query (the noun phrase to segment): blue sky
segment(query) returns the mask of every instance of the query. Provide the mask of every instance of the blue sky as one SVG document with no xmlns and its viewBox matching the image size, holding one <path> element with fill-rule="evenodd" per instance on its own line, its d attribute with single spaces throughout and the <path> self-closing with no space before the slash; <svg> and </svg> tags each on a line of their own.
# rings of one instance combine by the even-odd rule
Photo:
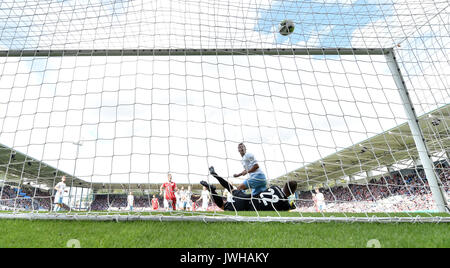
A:
<svg viewBox="0 0 450 268">
<path fill-rule="evenodd" d="M 56 28 L 55 25 L 62 25 L 66 24 L 63 20 L 69 20 L 71 15 L 74 23 L 83 23 L 83 15 L 88 15 L 88 11 L 97 13 L 101 11 L 103 18 L 108 17 L 112 24 L 118 16 L 125 14 L 130 1 L 128 0 L 86 0 L 82 1 L 64 0 L 45 0 L 33 1 L 17 0 L 13 3 L 0 3 L 0 48 L 7 49 L 30 49 L 37 48 L 42 40 L 46 38 L 63 38 L 67 35 L 61 32 L 55 33 Z M 82 28 L 90 25 L 79 24 Z"/>
<path fill-rule="evenodd" d="M 306 0 L 300 0 L 298 1 L 275 1 L 270 8 L 260 12 L 258 24 L 256 25 L 255 30 L 269 33 L 273 31 L 273 26 L 285 19 L 290 19 L 296 23 L 296 30 L 291 36 L 285 37 L 277 34 L 277 42 L 282 43 L 288 41 L 292 44 L 296 44 L 310 41 L 318 36 L 318 46 L 323 47 L 351 47 L 351 39 L 352 35 L 355 31 L 392 14 L 392 5 L 375 5 L 369 0 L 359 0 L 351 4 L 347 4 L 337 1 L 330 3 Z"/>
<path fill-rule="evenodd" d="M 331 47 L 351 47 L 351 41 L 352 35 L 355 31 L 392 15 L 393 11 L 393 4 L 374 4 L 373 0 L 343 1 L 313 1 L 309 0 L 289 1 L 273 1 L 269 9 L 258 9 L 258 21 L 253 30 L 265 34 L 272 33 L 277 24 L 285 19 L 292 19 L 296 24 L 296 32 L 287 38 L 277 34 L 277 43 L 283 43 L 288 42 L 294 44 L 309 42 L 308 46 Z M 53 26 L 56 21 L 61 25 L 65 23 L 58 20 L 68 19 L 63 16 L 74 16 L 73 21 L 81 27 L 89 27 L 80 16 L 84 15 L 81 10 L 102 11 L 101 17 L 108 17 L 114 26 L 114 20 L 123 15 L 130 9 L 137 10 L 140 6 L 134 6 L 127 0 L 104 0 L 82 1 L 63 0 L 55 1 L 43 0 L 34 2 L 17 0 L 13 6 L 7 3 L 0 4 L 0 45 L 9 49 L 32 48 L 37 47 L 43 38 L 49 38 L 53 35 L 60 35 L 59 38 L 66 38 L 65 33 L 59 33 L 55 34 Z M 49 10 L 59 17 L 36 16 L 31 13 L 43 14 L 45 10 Z M 87 9 L 82 6 L 89 4 L 93 8 Z M 72 14 L 71 10 L 79 10 Z M 58 12 L 64 15 L 60 18 Z"/>
</svg>

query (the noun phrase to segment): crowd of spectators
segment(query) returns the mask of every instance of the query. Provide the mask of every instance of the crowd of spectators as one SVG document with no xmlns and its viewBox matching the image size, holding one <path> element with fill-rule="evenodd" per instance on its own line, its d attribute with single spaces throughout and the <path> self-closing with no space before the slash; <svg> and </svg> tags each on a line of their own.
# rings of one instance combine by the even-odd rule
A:
<svg viewBox="0 0 450 268">
<path fill-rule="evenodd" d="M 52 198 L 50 194 L 46 191 L 33 187 L 29 187 L 16 188 L 6 185 L 5 185 L 2 192 L 0 202 L 0 206 L 4 209 L 29 210 L 45 210 L 49 211 L 52 206 Z M 21 195 L 21 193 L 24 194 L 26 195 Z"/>
<path fill-rule="evenodd" d="M 390 176 L 382 177 L 378 180 L 372 180 L 367 183 L 357 184 L 352 184 L 324 189 L 320 189 L 325 198 L 327 212 L 388 212 L 429 211 L 436 210 L 433 200 L 431 190 L 423 171 L 404 175 L 398 171 Z M 317 211 L 313 198 L 313 194 L 311 190 L 304 192 L 300 192 L 296 204 L 297 210 L 307 212 Z M 448 166 L 442 167 L 437 170 L 445 192 L 450 196 L 450 170 Z"/>
<path fill-rule="evenodd" d="M 120 210 L 124 210 L 127 209 L 128 203 L 126 195 L 112 194 L 113 195 L 102 194 L 100 195 L 96 195 L 91 205 L 90 210 L 95 211 L 106 211 L 112 208 Z M 151 201 L 152 197 L 150 196 L 145 195 L 141 196 L 134 196 L 134 208 L 148 208 L 152 207 Z M 162 200 L 158 199 L 160 205 L 162 204 Z"/>
</svg>

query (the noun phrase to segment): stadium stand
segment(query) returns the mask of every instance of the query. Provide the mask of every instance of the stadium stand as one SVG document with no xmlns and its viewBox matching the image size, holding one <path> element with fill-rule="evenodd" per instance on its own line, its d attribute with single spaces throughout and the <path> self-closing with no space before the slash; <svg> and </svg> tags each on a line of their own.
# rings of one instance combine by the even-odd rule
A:
<svg viewBox="0 0 450 268">
<path fill-rule="evenodd" d="M 0 207 L 1 210 L 11 210 L 15 208 L 16 210 L 29 211 L 33 210 L 50 211 L 52 208 L 53 197 L 50 191 L 46 191 L 35 187 L 29 186 L 25 186 L 20 188 L 12 186 L 5 185 L 1 194 Z M 70 207 L 64 205 L 63 210 L 70 211 Z"/>
<path fill-rule="evenodd" d="M 324 212 L 423 212 L 435 210 L 432 200 L 432 194 L 423 170 L 409 170 L 405 169 L 377 179 L 366 182 L 337 186 L 329 188 L 321 188 L 320 191 L 324 194 L 326 205 Z M 46 191 L 29 185 L 19 188 L 15 186 L 5 185 L 1 194 L 0 210 L 10 210 L 15 209 L 25 211 L 36 210 L 51 211 L 53 198 L 50 190 Z M 127 194 L 96 194 L 90 206 L 90 211 L 127 210 Z M 308 191 L 299 191 L 296 203 L 296 210 L 300 212 L 315 212 L 316 208 L 313 199 L 313 189 Z M 450 196 L 450 166 L 448 162 L 434 163 L 445 192 Z M 151 209 L 151 195 L 136 195 L 135 200 L 135 209 L 140 209 Z M 212 211 L 219 210 L 212 202 L 207 210 Z M 197 200 L 199 196 L 193 195 L 193 202 Z M 71 210 L 66 204 L 63 210 Z M 160 207 L 164 201 L 159 198 Z"/>
<path fill-rule="evenodd" d="M 326 212 L 415 212 L 436 210 L 432 201 L 432 194 L 426 178 L 423 171 L 408 174 L 407 176 L 401 174 L 411 172 L 409 169 L 394 173 L 389 176 L 382 177 L 378 180 L 372 180 L 366 184 L 351 184 L 344 186 L 339 186 L 320 190 L 324 194 L 327 206 Z M 296 204 L 298 211 L 305 212 L 311 212 L 315 211 L 315 206 L 312 200 L 312 191 L 304 191 L 299 193 L 298 200 Z M 437 169 L 445 192 L 450 196 L 450 169 L 448 163 Z"/>
</svg>

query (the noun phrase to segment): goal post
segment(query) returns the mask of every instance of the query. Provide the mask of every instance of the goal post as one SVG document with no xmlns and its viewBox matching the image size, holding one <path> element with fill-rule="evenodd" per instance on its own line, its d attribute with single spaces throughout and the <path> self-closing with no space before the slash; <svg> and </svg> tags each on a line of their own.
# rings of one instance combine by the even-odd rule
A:
<svg viewBox="0 0 450 268">
<path fill-rule="evenodd" d="M 398 64 L 395 57 L 394 49 L 365 49 L 361 48 L 343 49 L 322 48 L 322 49 L 243 49 L 238 50 L 228 49 L 187 50 L 181 49 L 155 50 L 22 50 L 0 51 L 0 57 L 9 58 L 25 58 L 78 57 L 129 57 L 144 58 L 150 56 L 172 57 L 191 56 L 215 56 L 219 57 L 240 56 L 304 56 L 309 57 L 320 56 L 324 57 L 331 56 L 343 57 L 348 56 L 384 56 L 396 86 L 406 114 L 411 134 L 418 152 L 418 156 L 423 165 L 426 176 L 429 182 L 434 201 L 437 205 L 438 211 L 443 212 L 448 212 L 448 206 L 443 185 L 436 176 L 435 169 L 425 142 L 425 138 L 419 125 L 419 118 L 416 114 L 407 90 Z M 9 218 L 13 217 L 24 218 L 72 220 L 114 220 L 119 221 L 142 220 L 166 220 L 171 221 L 176 220 L 201 221 L 208 222 L 236 220 L 234 216 L 212 215 L 165 216 L 146 215 L 128 216 L 114 213 L 100 214 L 91 212 L 92 208 L 88 208 L 86 215 L 75 211 L 60 215 L 30 214 L 2 214 L 0 218 Z M 269 222 L 273 221 L 296 222 L 325 222 L 341 220 L 340 218 L 323 216 L 318 218 L 305 216 L 300 212 L 299 217 L 272 217 L 262 221 Z M 386 222 L 416 222 L 417 218 L 399 217 L 378 217 L 359 217 L 343 218 L 342 220 L 353 222 L 363 221 Z M 446 222 L 447 218 L 437 217 L 428 217 L 422 222 Z M 259 217 L 245 217 L 238 220 L 252 222 L 263 220 Z M 307 178 L 309 184 L 313 184 L 313 188 L 323 184 L 318 180 L 314 186 L 315 178 Z M 78 157 L 82 142 L 73 142 L 76 147 L 76 156 Z M 10 158 L 4 167 L 9 168 L 15 160 Z M 7 176 L 10 171 L 6 170 L 3 182 L 8 182 Z M 127 188 L 122 182 L 122 189 L 132 189 L 131 183 Z M 366 171 L 367 178 L 373 176 L 371 171 Z M 74 202 L 81 204 L 83 197 Z M 52 187 L 58 182 L 55 176 Z M 15 199 L 20 199 L 17 189 Z M 18 189 L 24 182 L 19 180 Z M 114 195 L 110 189 L 107 196 Z M 18 154 L 11 149 L 9 154 Z M 72 179 L 71 186 L 77 186 Z M 75 187 L 75 197 L 79 189 Z M 380 157 L 375 154 L 376 161 L 382 161 L 376 158 Z M 327 178 L 327 183 L 331 181 L 331 178 Z M 80 188 L 82 194 L 85 188 Z M 27 161 L 23 161 L 23 168 Z M 25 178 L 23 172 L 20 177 Z M 96 183 L 90 182 L 92 187 Z M 365 184 L 370 185 L 367 179 Z M 36 163 L 40 160 L 33 159 Z M 350 177 L 350 183 L 354 182 Z M 69 194 L 69 202 L 72 197 Z"/>
<path fill-rule="evenodd" d="M 295 49 L 229 49 L 225 48 L 223 49 L 146 49 L 101 50 L 97 49 L 93 50 L 14 50 L 0 51 L 0 57 L 80 57 L 84 56 L 91 57 L 136 56 L 134 57 L 153 56 L 237 56 L 241 55 L 252 56 L 288 56 L 293 55 L 316 56 L 332 56 L 359 55 L 363 56 L 370 55 L 384 55 L 388 65 L 392 73 L 404 106 L 408 118 L 408 122 L 414 137 L 414 141 L 418 150 L 420 159 L 424 166 L 425 173 L 430 183 L 430 187 L 435 201 L 440 212 L 449 212 L 449 206 L 443 190 L 442 183 L 437 179 L 429 153 L 421 130 L 418 124 L 418 119 L 413 106 L 403 78 L 401 74 L 401 69 L 396 60 L 394 48 L 373 48 L 369 49 L 365 48 L 329 48 Z"/>
<path fill-rule="evenodd" d="M 430 188 L 433 194 L 433 198 L 440 212 L 450 212 L 448 201 L 441 182 L 440 182 L 435 173 L 430 153 L 427 147 L 425 138 L 419 125 L 419 121 L 415 111 L 415 109 L 408 92 L 403 76 L 402 76 L 400 67 L 397 62 L 394 49 L 390 53 L 386 54 L 387 63 L 393 75 L 393 77 L 398 88 L 408 120 L 408 124 L 411 130 L 414 141 L 418 151 L 420 160 L 424 168 L 425 173 L 430 185 Z"/>
</svg>

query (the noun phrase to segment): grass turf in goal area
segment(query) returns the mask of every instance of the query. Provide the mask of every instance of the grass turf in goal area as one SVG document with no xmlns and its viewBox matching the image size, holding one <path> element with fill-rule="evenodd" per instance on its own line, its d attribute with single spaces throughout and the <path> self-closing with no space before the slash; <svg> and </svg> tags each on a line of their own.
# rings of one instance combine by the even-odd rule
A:
<svg viewBox="0 0 450 268">
<path fill-rule="evenodd" d="M 161 222 L 145 221 L 123 222 L 60 221 L 0 220 L 0 228 L 2 234 L 0 238 L 0 248 L 7 247 L 67 247 L 67 242 L 74 239 L 80 241 L 80 246 L 86 248 L 109 247 L 134 247 L 193 248 L 279 248 L 314 247 L 366 247 L 368 242 L 376 238 L 380 243 L 381 247 L 450 247 L 450 227 L 449 223 L 433 224 L 409 223 L 313 223 L 302 224 L 282 223 L 262 223 L 228 222 L 207 223 L 199 222 Z"/>
<path fill-rule="evenodd" d="M 317 217 L 315 218 L 324 217 L 333 217 L 350 218 L 354 217 L 373 218 L 377 218 L 390 217 L 394 218 L 398 217 L 419 218 L 426 218 L 435 217 L 448 218 L 450 217 L 450 213 L 428 212 L 396 212 L 374 213 L 353 213 L 325 212 L 321 213 L 313 212 L 283 211 L 278 212 L 270 211 L 260 211 L 256 212 L 252 211 L 240 211 L 236 212 L 230 211 L 198 211 L 194 212 L 188 211 L 166 211 L 162 210 L 147 212 L 130 212 L 126 210 L 118 211 L 73 211 L 65 211 L 57 212 L 37 211 L 33 212 L 29 211 L 19 211 L 15 212 L 11 211 L 0 211 L 0 214 L 12 214 L 19 213 L 24 215 L 28 214 L 61 215 L 119 215 L 142 216 L 183 216 L 187 217 L 192 216 L 229 216 L 252 217 Z"/>
</svg>

